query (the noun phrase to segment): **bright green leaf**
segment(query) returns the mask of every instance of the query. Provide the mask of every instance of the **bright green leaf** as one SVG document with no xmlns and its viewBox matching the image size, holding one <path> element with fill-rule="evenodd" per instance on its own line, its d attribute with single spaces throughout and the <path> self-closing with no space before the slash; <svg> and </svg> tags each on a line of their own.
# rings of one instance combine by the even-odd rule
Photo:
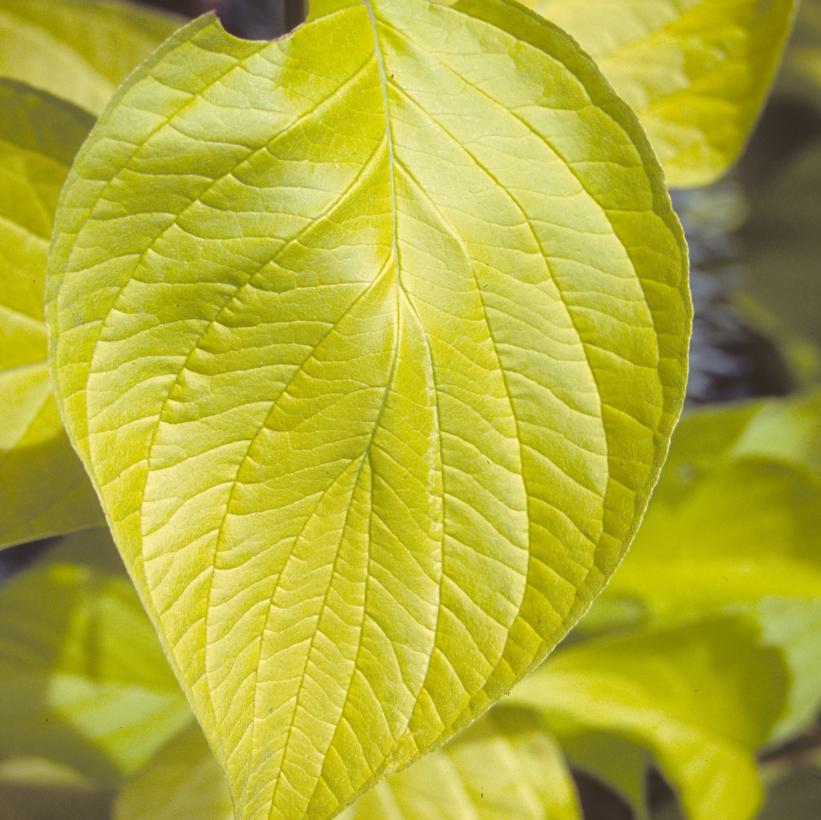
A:
<svg viewBox="0 0 821 820">
<path fill-rule="evenodd" d="M 821 604 L 821 596 L 812 600 L 799 602 L 775 598 L 766 600 L 759 604 L 762 638 L 768 645 L 778 646 L 790 671 L 790 683 L 789 694 L 777 724 L 774 728 L 769 739 L 771 745 L 789 739 L 811 727 L 816 722 L 821 706 Z"/>
<path fill-rule="evenodd" d="M 817 432 L 821 413 L 821 393 L 805 397 L 698 412 L 684 418 L 677 429 L 665 469 L 631 551 L 585 623 L 588 628 L 607 626 L 610 619 L 677 616 L 735 603 L 754 603 L 768 596 L 821 599 L 821 438 Z"/>
<path fill-rule="evenodd" d="M 47 344 L 42 305 L 47 251 L 58 194 L 74 156 L 93 123 L 90 117 L 73 106 L 14 82 L 0 79 L 0 409 L 0 547 L 101 524 L 102 513 L 93 490 L 66 437 L 53 398 L 47 360 Z"/>
<path fill-rule="evenodd" d="M 40 756 L 69 765 L 101 784 L 113 784 L 145 763 L 164 742 L 190 720 L 189 708 L 170 670 L 107 533 L 100 529 L 66 539 L 34 566 L 0 588 L 0 756 Z"/>
<path fill-rule="evenodd" d="M 559 750 L 532 714 L 509 708 L 496 708 L 445 747 L 381 782 L 339 817 L 348 820 L 544 820 L 576 820 L 580 816 L 575 788 Z M 234 820 L 227 784 L 198 727 L 194 725 L 163 748 L 148 766 L 123 787 L 115 807 L 114 820 Z"/>
<path fill-rule="evenodd" d="M 697 186 L 712 182 L 737 159 L 756 120 L 774 78 L 793 21 L 797 0 L 524 0 L 526 4 L 572 34 L 591 55 L 624 100 L 633 107 L 642 122 L 673 186 Z"/>
<path fill-rule="evenodd" d="M 274 43 L 237 41 L 208 16 L 183 29 L 128 80 L 82 150 L 65 190 L 51 262 L 48 308 L 54 370 L 68 430 L 100 490 L 122 552 L 246 817 L 328 817 L 392 768 L 403 766 L 471 721 L 551 649 L 586 608 L 624 554 L 659 469 L 682 399 L 689 320 L 685 251 L 657 164 L 634 117 L 569 37 L 517 6 L 496 0 L 445 5 L 414 0 L 317 2 L 313 21 Z"/>
<path fill-rule="evenodd" d="M 105 106 L 120 81 L 183 22 L 180 18 L 131 3 L 112 0 L 0 0 L 0 75 L 20 80 L 68 100 L 89 111 L 97 113 Z"/>
<path fill-rule="evenodd" d="M 611 765 L 601 768 L 601 751 L 584 758 L 584 736 L 606 733 L 647 749 L 676 792 L 690 820 L 747 820 L 753 816 L 763 796 L 754 756 L 807 704 L 801 700 L 810 680 L 818 697 L 819 664 L 817 635 L 821 627 L 821 605 L 817 602 L 772 600 L 752 609 L 719 614 L 689 623 L 650 628 L 614 638 L 598 638 L 564 649 L 514 689 L 512 702 L 541 710 L 552 730 L 575 752 L 574 761 L 612 780 L 619 772 Z"/>
</svg>

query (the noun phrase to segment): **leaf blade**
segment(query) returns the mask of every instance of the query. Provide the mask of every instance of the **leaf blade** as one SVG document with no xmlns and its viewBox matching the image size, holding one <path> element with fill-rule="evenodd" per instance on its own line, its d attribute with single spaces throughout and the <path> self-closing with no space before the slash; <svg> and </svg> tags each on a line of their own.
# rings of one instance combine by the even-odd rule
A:
<svg viewBox="0 0 821 820">
<path fill-rule="evenodd" d="M 629 607 L 633 620 L 667 620 L 685 609 L 693 614 L 733 604 L 749 605 L 770 597 L 812 599 L 821 596 L 821 570 L 818 559 L 821 522 L 821 486 L 818 481 L 819 457 L 815 427 L 821 405 L 817 392 L 805 395 L 689 414 L 679 425 L 664 473 L 630 554 L 591 613 L 593 625 L 597 617 L 604 626 L 608 622 L 607 605 Z"/>
<path fill-rule="evenodd" d="M 704 185 L 716 180 L 735 162 L 746 142 L 774 79 L 799 4 L 791 0 L 763 4 L 750 0 L 717 3 L 712 0 L 663 1 L 631 0 L 616 5 L 605 0 L 527 0 L 529 6 L 570 33 L 588 51 L 617 90 L 639 115 L 659 156 L 671 186 L 690 187 Z"/>
<path fill-rule="evenodd" d="M 559 749 L 534 716 L 516 709 L 496 708 L 452 743 L 386 780 L 338 816 L 345 819 L 460 820 L 473 817 L 483 820 L 540 820 L 545 817 L 557 820 L 579 820 L 580 812 L 575 788 Z M 173 820 L 231 820 L 235 817 L 226 781 L 198 727 L 194 724 L 171 741 L 119 791 L 114 810 L 114 820 L 139 820 L 145 817 Z"/>
<path fill-rule="evenodd" d="M 53 361 L 71 437 L 102 490 L 120 549 L 145 600 L 160 617 L 166 648 L 197 705 L 198 715 L 246 815 L 336 811 L 389 768 L 404 765 L 487 707 L 569 627 L 622 555 L 658 471 L 681 401 L 689 310 L 681 234 L 648 147 L 634 119 L 568 37 L 510 5 L 489 3 L 450 8 L 414 2 L 322 6 L 311 22 L 274 44 L 238 42 L 205 17 L 174 36 L 124 87 L 79 158 L 65 194 L 48 288 Z M 520 49 L 564 83 L 558 89 L 609 135 L 567 160 L 545 143 L 545 120 L 578 138 L 577 124 L 553 112 L 561 97 L 545 101 L 539 72 L 504 73 L 515 93 L 487 80 L 475 60 L 459 60 L 445 40 L 456 31 L 471 54 Z M 556 203 L 576 196 L 590 248 L 579 275 L 577 231 L 546 213 L 541 189 L 553 190 Z M 76 287 L 88 276 L 102 293 L 90 322 Z M 198 65 L 184 91 L 167 93 L 180 65 Z M 493 95 L 513 93 L 536 104 L 513 113 Z M 489 118 L 502 142 L 474 140 L 478 122 Z M 218 115 L 236 92 L 255 108 Z M 531 161 L 518 165 L 505 141 L 523 148 Z M 566 244 L 565 254 L 543 255 L 547 240 Z M 113 257 L 92 237 L 103 225 Z M 463 97 L 437 98 L 439 88 L 460 88 Z M 556 494 L 533 477 L 548 469 Z M 523 183 L 544 167 L 544 186 Z M 511 317 L 511 304 L 527 306 L 522 320 Z M 490 254 L 487 213 L 496 233 Z M 336 59 L 316 62 L 328 46 Z"/>
<path fill-rule="evenodd" d="M 648 626 L 619 636 L 594 639 L 563 650 L 513 690 L 511 703 L 540 710 L 562 744 L 568 741 L 569 754 L 576 764 L 597 769 L 597 751 L 585 756 L 585 740 L 601 733 L 647 750 L 675 790 L 685 813 L 694 818 L 754 816 L 764 795 L 754 756 L 808 708 L 807 685 L 817 680 L 817 641 L 809 635 L 818 628 L 821 609 L 816 601 L 770 599 L 753 606 L 735 608 L 684 621 Z M 605 778 L 622 774 L 607 762 L 600 772 Z M 759 687 L 749 687 L 749 680 L 759 681 Z"/>
<path fill-rule="evenodd" d="M 0 102 L 4 114 L 0 123 L 0 156 L 4 169 L 0 182 L 0 273 L 3 283 L 0 293 L 0 316 L 2 320 L 0 359 L 0 402 L 4 409 L 3 430 L 0 434 L 0 547 L 100 525 L 104 519 L 92 488 L 66 437 L 52 393 L 47 360 L 47 343 L 42 304 L 48 241 L 57 197 L 75 153 L 91 127 L 93 120 L 77 108 L 21 84 L 0 79 Z"/>
<path fill-rule="evenodd" d="M 2 693 L 0 746 L 5 757 L 40 757 L 67 765 L 86 775 L 99 786 L 115 786 L 151 758 L 158 748 L 191 719 L 188 706 L 165 662 L 154 635 L 106 531 L 94 530 L 64 539 L 29 568 L 6 583 L 0 593 L 3 626 L 0 632 L 0 689 Z"/>
<path fill-rule="evenodd" d="M 0 75 L 27 83 L 71 102 L 88 112 L 99 113 L 108 101 L 119 81 L 182 23 L 182 19 L 170 14 L 109 0 L 25 0 L 4 0 L 0 4 Z"/>
</svg>

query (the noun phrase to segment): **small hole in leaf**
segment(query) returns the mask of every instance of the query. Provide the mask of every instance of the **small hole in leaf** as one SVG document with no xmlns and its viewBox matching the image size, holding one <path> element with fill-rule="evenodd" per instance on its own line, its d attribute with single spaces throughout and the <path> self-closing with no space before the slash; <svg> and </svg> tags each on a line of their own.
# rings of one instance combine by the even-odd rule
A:
<svg viewBox="0 0 821 820">
<path fill-rule="evenodd" d="M 223 27 L 234 36 L 249 40 L 270 40 L 284 35 L 303 22 L 307 14 L 307 0 L 221 0 L 217 6 L 217 11 Z"/>
</svg>

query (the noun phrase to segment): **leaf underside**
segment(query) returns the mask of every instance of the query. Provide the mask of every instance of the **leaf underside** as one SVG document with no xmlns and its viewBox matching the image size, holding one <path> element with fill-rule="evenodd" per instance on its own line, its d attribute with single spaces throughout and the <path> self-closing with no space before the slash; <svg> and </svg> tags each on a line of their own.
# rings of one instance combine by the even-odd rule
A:
<svg viewBox="0 0 821 820">
<path fill-rule="evenodd" d="M 52 361 L 66 425 L 104 501 L 115 538 L 228 779 L 240 817 L 329 817 L 384 774 L 435 747 L 487 708 L 550 650 L 584 611 L 621 558 L 647 501 L 682 401 L 689 322 L 685 248 L 656 163 L 635 119 L 572 40 L 520 7 L 496 0 L 451 4 L 387 1 L 315 3 L 311 22 L 273 43 L 239 41 L 206 16 L 180 32 L 126 82 L 79 155 L 61 201 L 47 289 Z"/>
</svg>

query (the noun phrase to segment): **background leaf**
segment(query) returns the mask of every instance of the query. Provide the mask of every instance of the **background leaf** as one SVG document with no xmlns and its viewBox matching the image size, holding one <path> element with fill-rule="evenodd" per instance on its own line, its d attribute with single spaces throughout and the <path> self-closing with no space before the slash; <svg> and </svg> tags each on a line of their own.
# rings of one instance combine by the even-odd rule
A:
<svg viewBox="0 0 821 820">
<path fill-rule="evenodd" d="M 339 816 L 343 820 L 552 820 L 577 820 L 580 816 L 574 785 L 558 748 L 532 713 L 498 706 L 445 747 L 384 780 Z M 116 802 L 113 820 L 234 820 L 227 784 L 198 726 L 194 725 L 164 746 L 151 762 L 124 786 Z"/>
<path fill-rule="evenodd" d="M 0 406 L 3 412 L 0 427 L 0 547 L 102 524 L 103 517 L 91 485 L 66 436 L 53 398 L 47 360 L 47 342 L 42 307 L 47 251 L 57 197 L 74 155 L 93 124 L 90 116 L 66 103 L 13 81 L 0 80 Z"/>
<path fill-rule="evenodd" d="M 821 625 L 821 606 L 818 602 L 764 601 L 758 607 L 712 615 L 688 623 L 649 627 L 621 636 L 595 639 L 563 650 L 513 690 L 511 702 L 541 710 L 575 763 L 612 782 L 625 772 L 602 755 L 600 735 L 612 735 L 611 753 L 620 754 L 620 740 L 631 757 L 636 746 L 647 749 L 676 792 L 688 819 L 721 818 L 745 820 L 755 815 L 763 794 L 754 756 L 801 712 L 801 693 L 809 684 L 818 698 L 819 661 L 816 636 Z M 627 794 L 635 791 L 635 776 L 626 782 L 614 784 Z"/>
<path fill-rule="evenodd" d="M 162 744 L 190 720 L 190 712 L 105 530 L 96 530 L 67 538 L 31 567 L 0 588 L 0 754 L 10 757 L 42 757 L 70 766 L 101 785 L 113 785 L 145 763 Z"/>
<path fill-rule="evenodd" d="M 700 186 L 715 180 L 736 160 L 755 123 L 778 68 L 797 5 L 793 0 L 609 0 L 525 0 L 526 4 L 573 35 L 591 55 L 618 92 L 638 114 L 665 169 L 671 186 Z"/>
<path fill-rule="evenodd" d="M 445 747 L 383 781 L 361 798 L 354 807 L 341 815 L 346 820 L 389 820 L 402 817 L 406 820 L 527 820 L 580 820 L 580 811 L 574 786 L 560 750 L 543 729 L 539 720 L 530 712 L 497 706 Z"/>
<path fill-rule="evenodd" d="M 582 613 L 621 558 L 655 481 L 682 398 L 689 315 L 684 244 L 656 163 L 633 116 L 570 38 L 517 6 L 494 0 L 445 6 L 417 1 L 352 2 L 314 5 L 314 20 L 273 44 L 235 40 L 207 17 L 179 32 L 128 80 L 79 155 L 62 200 L 49 284 L 49 320 L 62 407 L 71 435 L 103 496 L 120 548 L 246 817 L 326 817 L 393 768 L 405 765 L 476 717 L 547 653 Z"/>
<path fill-rule="evenodd" d="M 182 19 L 166 13 L 115 0 L 0 0 L 0 75 L 23 81 L 67 100 L 93 113 L 99 113 L 110 98 L 119 82 L 157 46 L 182 24 Z"/>
<path fill-rule="evenodd" d="M 821 412 L 821 396 L 817 395 L 697 412 L 685 417 L 677 428 L 666 467 L 631 551 L 584 623 L 586 630 L 648 618 L 661 618 L 713 609 L 733 603 L 753 603 L 772 595 L 821 600 L 821 441 L 817 427 Z"/>
<path fill-rule="evenodd" d="M 190 726 L 168 742 L 145 767 L 125 784 L 118 795 L 113 812 L 113 820 L 223 820 L 234 820 L 233 808 L 225 777 L 209 748 L 198 725 L 192 721 Z"/>
</svg>

